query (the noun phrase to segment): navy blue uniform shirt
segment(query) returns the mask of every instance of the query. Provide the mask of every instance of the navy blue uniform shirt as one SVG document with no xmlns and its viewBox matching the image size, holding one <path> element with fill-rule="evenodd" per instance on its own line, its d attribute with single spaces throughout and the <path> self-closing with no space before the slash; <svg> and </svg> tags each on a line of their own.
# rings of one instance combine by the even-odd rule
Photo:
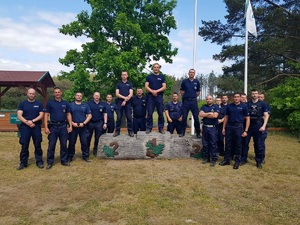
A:
<svg viewBox="0 0 300 225">
<path fill-rule="evenodd" d="M 197 98 L 197 92 L 200 92 L 200 84 L 199 80 L 195 79 L 192 81 L 191 81 L 188 79 L 184 79 L 181 84 L 180 90 L 183 91 L 184 91 L 183 100 L 185 99 L 192 98 Z"/>
<path fill-rule="evenodd" d="M 76 123 L 83 123 L 86 119 L 86 115 L 91 113 L 90 107 L 86 103 L 76 104 L 75 102 L 71 102 L 73 103 L 70 103 L 70 111 L 72 115 L 72 121 Z"/>
<path fill-rule="evenodd" d="M 117 83 L 116 89 L 119 89 L 119 94 L 120 94 L 126 97 L 127 96 L 128 96 L 130 92 L 130 88 L 132 91 L 133 87 L 133 86 L 131 82 L 127 81 L 125 83 L 122 81 L 121 81 Z M 123 101 L 123 99 L 119 98 L 118 99 L 119 101 Z"/>
<path fill-rule="evenodd" d="M 229 104 L 228 103 L 226 110 L 226 115 L 228 115 L 228 123 L 243 123 L 244 121 L 244 117 L 245 117 L 249 116 L 249 112 L 247 107 L 246 104 L 239 104 L 237 105 L 233 103 Z"/>
<path fill-rule="evenodd" d="M 163 85 L 163 83 L 166 83 L 165 77 L 164 76 L 160 74 L 158 75 L 151 74 L 146 77 L 146 82 L 150 83 L 149 84 L 149 88 L 153 90 L 157 90 L 161 88 Z M 162 95 L 163 95 L 163 92 L 160 92 L 157 94 Z M 148 94 L 150 94 L 149 92 Z"/>
<path fill-rule="evenodd" d="M 223 119 L 226 114 L 226 106 L 225 106 L 221 104 L 219 105 L 217 105 L 219 109 L 218 119 Z"/>
<path fill-rule="evenodd" d="M 104 102 L 99 102 L 97 103 L 93 100 L 91 100 L 87 102 L 87 103 L 90 108 L 92 116 L 91 122 L 95 122 L 104 121 L 104 113 L 106 113 L 106 107 Z"/>
<path fill-rule="evenodd" d="M 107 116 L 108 120 L 113 120 L 114 118 L 114 112 L 117 112 L 117 105 L 113 103 L 109 104 L 106 102 L 105 104 Z"/>
<path fill-rule="evenodd" d="M 46 112 L 50 114 L 50 119 L 52 123 L 65 122 L 66 122 L 67 118 L 66 114 L 70 112 L 70 107 L 68 102 L 64 100 L 58 101 L 54 99 L 52 100 L 51 100 L 47 103 L 45 111 Z"/>
<path fill-rule="evenodd" d="M 213 104 L 210 106 L 206 104 L 204 105 L 202 105 L 202 108 L 201 106 L 200 111 L 202 111 L 206 113 L 213 112 L 217 112 L 219 115 L 220 109 L 219 111 L 219 106 L 215 104 Z M 205 117 L 201 120 L 203 120 L 203 124 L 208 125 L 217 125 L 218 123 L 218 118 L 209 118 Z"/>
<path fill-rule="evenodd" d="M 166 106 L 166 110 L 168 110 L 169 115 L 171 119 L 173 119 L 177 120 L 182 116 L 183 112 L 183 107 L 181 102 L 177 102 L 175 105 L 174 102 L 169 102 Z"/>
<path fill-rule="evenodd" d="M 26 120 L 30 120 L 34 119 L 39 116 L 40 112 L 43 112 L 43 104 L 41 102 L 37 101 L 29 102 L 28 100 L 24 100 L 19 104 L 18 109 L 19 110 L 23 111 L 22 117 L 23 116 Z M 41 120 L 40 120 L 36 122 L 39 123 L 41 123 Z"/>
<path fill-rule="evenodd" d="M 250 116 L 250 121 L 255 122 L 261 121 L 263 116 L 264 116 L 264 112 L 268 112 L 268 110 L 265 102 L 259 100 L 255 103 L 254 103 L 251 101 L 247 102 L 247 104 Z"/>
<path fill-rule="evenodd" d="M 145 96 L 142 96 L 140 99 L 138 96 L 134 96 L 131 102 L 133 110 L 133 117 L 136 118 L 145 118 L 146 114 L 147 105 L 147 101 Z"/>
</svg>

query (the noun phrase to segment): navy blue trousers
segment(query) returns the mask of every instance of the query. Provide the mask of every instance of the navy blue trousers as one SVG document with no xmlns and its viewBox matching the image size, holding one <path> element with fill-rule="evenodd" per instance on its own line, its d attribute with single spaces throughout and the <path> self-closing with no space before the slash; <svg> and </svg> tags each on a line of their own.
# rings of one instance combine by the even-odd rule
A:
<svg viewBox="0 0 300 225">
<path fill-rule="evenodd" d="M 203 126 L 202 129 L 202 137 L 203 153 L 203 157 L 206 158 L 210 159 L 210 157 L 213 161 L 217 161 L 218 160 L 217 147 L 218 132 L 217 127 L 209 127 Z"/>
<path fill-rule="evenodd" d="M 55 149 L 57 141 L 58 138 L 60 142 L 60 159 L 61 163 L 66 163 L 68 160 L 68 155 L 67 144 L 68 136 L 67 125 L 63 125 L 61 126 L 53 126 L 48 130 L 50 130 L 50 134 L 48 136 L 48 141 L 47 160 L 47 164 L 53 165 L 52 164 L 54 163 Z"/>
<path fill-rule="evenodd" d="M 183 125 L 183 132 L 185 132 L 187 125 L 187 119 L 189 111 L 191 110 L 194 120 L 194 124 L 195 130 L 197 134 L 200 134 L 200 127 L 199 116 L 198 118 L 199 111 L 197 101 L 197 99 L 193 100 L 185 100 L 183 103 L 183 117 L 182 121 Z"/>
<path fill-rule="evenodd" d="M 153 126 L 153 115 L 155 106 L 158 114 L 158 126 L 159 130 L 162 130 L 164 127 L 164 117 L 163 112 L 164 110 L 163 97 L 162 95 L 154 96 L 149 94 L 148 96 L 147 94 L 147 110 L 148 114 L 147 119 L 147 123 L 146 128 L 150 130 L 152 130 Z"/>
<path fill-rule="evenodd" d="M 95 137 L 93 150 L 95 151 L 97 150 L 100 136 L 103 134 L 103 121 L 98 121 L 100 122 L 89 122 L 87 126 L 88 132 L 88 136 L 87 143 L 89 151 L 90 149 L 91 140 L 92 138 L 94 132 L 94 139 Z"/>
<path fill-rule="evenodd" d="M 173 122 L 169 123 L 171 122 L 168 122 L 167 131 L 169 131 L 172 135 L 174 132 L 174 130 L 176 130 L 177 134 L 181 134 L 182 132 L 182 122 L 175 119 L 172 119 Z"/>
<path fill-rule="evenodd" d="M 41 148 L 42 137 L 41 130 L 41 125 L 35 125 L 35 127 L 31 128 L 25 124 L 21 124 L 19 128 L 20 130 L 21 138 L 20 136 L 19 143 L 21 144 L 20 161 L 20 165 L 26 166 L 28 165 L 29 151 L 29 147 L 30 139 L 32 138 L 35 150 L 34 152 L 37 166 L 39 164 L 43 164 L 42 155 L 43 157 L 43 152 Z"/>
<path fill-rule="evenodd" d="M 223 124 L 223 123 L 217 125 L 217 130 L 218 134 L 217 135 L 218 139 L 217 142 L 217 146 L 218 150 L 217 151 L 220 155 L 224 155 L 224 146 L 225 148 L 224 141 L 224 135 L 222 134 Z"/>
<path fill-rule="evenodd" d="M 117 104 L 118 109 L 117 114 L 116 128 L 116 132 L 120 132 L 121 126 L 122 118 L 125 112 L 125 114 L 127 121 L 127 126 L 128 132 L 132 132 L 132 112 L 131 103 L 129 102 L 127 102 L 125 106 L 121 106 L 122 102 L 120 101 L 118 101 Z"/>
<path fill-rule="evenodd" d="M 113 133 L 115 129 L 115 123 L 114 119 L 108 119 L 107 123 L 107 127 L 105 131 L 105 132 L 109 133 Z"/>
<path fill-rule="evenodd" d="M 86 126 L 82 127 L 73 127 L 72 131 L 69 135 L 69 139 L 68 154 L 68 160 L 71 161 L 72 161 L 73 157 L 75 154 L 75 147 L 78 135 L 79 135 L 80 139 L 81 146 L 82 156 L 83 159 L 87 159 L 89 156 L 89 151 L 88 147 L 87 140 L 89 134 Z"/>
<path fill-rule="evenodd" d="M 226 126 L 225 133 L 225 151 L 224 160 L 229 162 L 231 159 L 233 154 L 236 162 L 240 162 L 241 161 L 242 145 L 242 134 L 244 130 L 243 123 L 241 123 L 239 124 L 234 126 L 228 125 Z"/>
<path fill-rule="evenodd" d="M 262 132 L 258 130 L 261 128 L 262 124 L 263 123 L 259 122 L 257 123 L 250 123 L 250 125 L 247 136 L 245 140 L 245 147 L 242 153 L 242 161 L 247 161 L 248 154 L 249 148 L 249 144 L 252 136 L 253 138 L 254 145 L 255 159 L 256 163 L 260 163 L 259 164 L 263 162 L 265 155 L 265 143 L 264 145 L 265 137 L 265 132 Z"/>
<path fill-rule="evenodd" d="M 134 134 L 137 134 L 138 131 L 146 131 L 146 119 L 145 117 L 143 118 L 133 118 L 133 130 Z"/>
</svg>

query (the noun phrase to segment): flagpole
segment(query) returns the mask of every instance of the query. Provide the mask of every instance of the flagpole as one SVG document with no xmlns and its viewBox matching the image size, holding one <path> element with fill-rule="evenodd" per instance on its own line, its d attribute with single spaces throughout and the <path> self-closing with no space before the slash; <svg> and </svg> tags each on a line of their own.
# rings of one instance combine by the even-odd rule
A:
<svg viewBox="0 0 300 225">
<path fill-rule="evenodd" d="M 249 36 L 248 32 L 249 32 L 256 37 L 257 37 L 257 33 L 254 15 L 250 0 L 246 0 L 245 5 L 245 20 L 246 18 L 245 27 L 245 62 L 244 81 L 244 90 L 245 94 L 247 94 L 248 80 L 248 34 Z"/>
<path fill-rule="evenodd" d="M 194 0 L 194 30 L 193 47 L 193 69 L 195 69 L 196 65 L 196 46 L 197 30 L 197 0 Z M 191 133 L 193 136 L 195 132 L 194 123 L 194 119 L 192 115 L 191 124 Z"/>
<path fill-rule="evenodd" d="M 246 22 L 246 27 L 245 31 L 246 29 L 245 36 L 245 61 L 244 76 L 244 93 L 247 95 L 248 78 L 248 34 L 247 23 L 247 19 Z"/>
</svg>

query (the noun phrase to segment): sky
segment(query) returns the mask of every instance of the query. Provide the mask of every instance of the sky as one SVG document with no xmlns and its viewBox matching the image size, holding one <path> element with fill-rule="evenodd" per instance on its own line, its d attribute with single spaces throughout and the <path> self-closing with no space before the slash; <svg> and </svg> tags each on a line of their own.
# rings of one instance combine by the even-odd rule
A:
<svg viewBox="0 0 300 225">
<path fill-rule="evenodd" d="M 1 0 L 0 5 L 0 70 L 20 70 L 49 71 L 52 76 L 57 76 L 61 70 L 69 72 L 70 68 L 64 66 L 58 62 L 58 58 L 63 58 L 68 50 L 73 49 L 81 49 L 81 45 L 87 40 L 83 37 L 77 38 L 60 34 L 58 30 L 63 24 L 67 24 L 75 20 L 77 15 L 83 10 L 89 10 L 90 6 L 83 0 L 53 0 L 49 1 L 35 0 Z M 169 39 L 174 47 L 179 49 L 178 54 L 173 59 L 173 63 L 170 64 L 160 61 L 164 73 L 178 77 L 186 75 L 189 69 L 195 67 L 197 74 L 208 74 L 213 71 L 218 75 L 222 73 L 222 67 L 224 65 L 217 61 L 213 60 L 212 56 L 220 52 L 221 47 L 209 42 L 204 42 L 202 38 L 197 35 L 196 46 L 196 62 L 194 67 L 193 58 L 194 16 L 194 10 L 195 0 L 177 0 L 177 7 L 173 10 L 177 25 L 177 30 L 172 30 Z M 225 4 L 220 0 L 197 0 L 197 28 L 202 25 L 200 20 L 223 20 L 226 13 Z"/>
</svg>

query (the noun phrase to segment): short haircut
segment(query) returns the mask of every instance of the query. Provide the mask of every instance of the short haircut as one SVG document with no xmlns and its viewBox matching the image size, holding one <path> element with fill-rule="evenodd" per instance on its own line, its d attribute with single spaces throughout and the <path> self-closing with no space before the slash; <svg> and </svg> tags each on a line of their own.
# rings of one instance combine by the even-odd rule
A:
<svg viewBox="0 0 300 225">
<path fill-rule="evenodd" d="M 61 90 L 61 88 L 56 86 L 52 89 L 55 90 Z"/>
</svg>

